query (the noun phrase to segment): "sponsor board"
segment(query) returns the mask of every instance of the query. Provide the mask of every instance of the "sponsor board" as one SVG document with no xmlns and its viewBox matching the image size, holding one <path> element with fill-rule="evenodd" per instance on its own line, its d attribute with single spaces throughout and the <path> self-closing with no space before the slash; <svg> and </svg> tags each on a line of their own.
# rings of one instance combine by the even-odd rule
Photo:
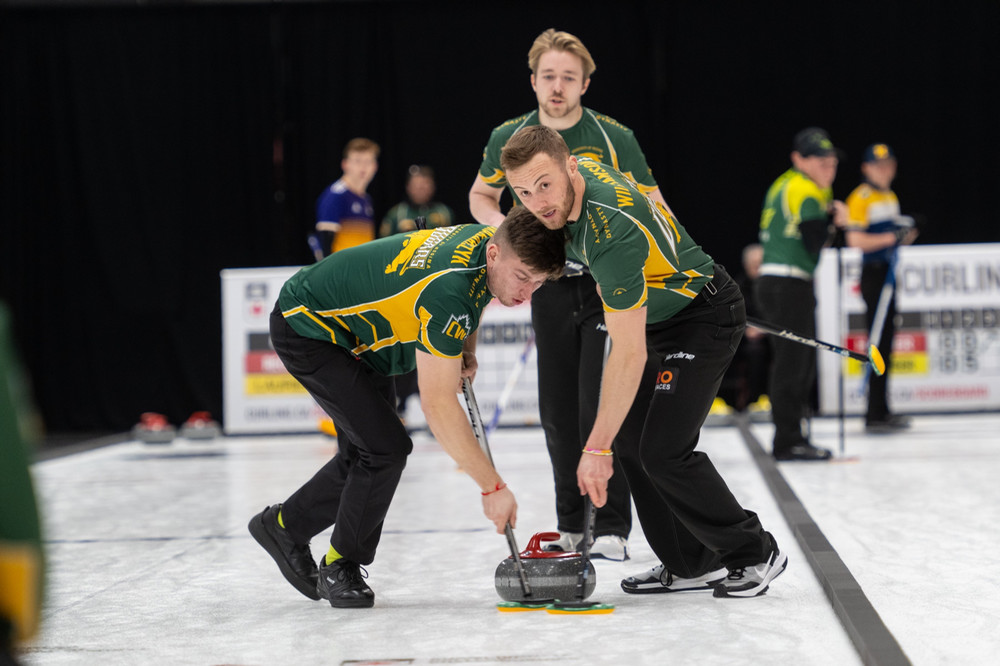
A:
<svg viewBox="0 0 1000 666">
<path fill-rule="evenodd" d="M 885 359 L 890 371 L 888 400 L 893 411 L 904 413 L 1000 410 L 1000 244 L 937 245 L 900 247 L 896 276 L 896 326 L 892 356 Z M 868 333 L 865 318 L 865 304 L 860 293 L 861 255 L 856 249 L 824 250 L 816 274 L 818 339 L 835 341 L 858 352 L 867 353 Z M 831 415 L 839 412 L 839 391 L 838 382 L 842 382 L 845 414 L 863 414 L 867 405 L 867 380 L 865 364 L 820 352 L 818 358 L 821 413 Z M 837 256 L 841 262 L 838 280 Z"/>
<path fill-rule="evenodd" d="M 318 423 L 325 415 L 308 393 L 286 370 L 270 344 L 269 317 L 282 285 L 299 267 L 226 269 L 221 272 L 223 319 L 223 429 L 226 434 L 248 434 L 316 432 Z M 477 357 L 479 364 L 475 384 L 477 399 L 485 420 L 489 421 L 531 334 L 530 304 L 507 309 L 494 300 L 484 311 L 477 338 Z M 500 421 L 500 425 L 537 425 L 539 420 L 535 358 L 532 347 L 516 383 L 512 386 Z M 411 400 L 406 413 L 407 426 L 420 427 L 425 424 L 418 400 Z M 468 334 L 468 322 L 449 321 L 449 334 L 463 337 Z"/>
</svg>

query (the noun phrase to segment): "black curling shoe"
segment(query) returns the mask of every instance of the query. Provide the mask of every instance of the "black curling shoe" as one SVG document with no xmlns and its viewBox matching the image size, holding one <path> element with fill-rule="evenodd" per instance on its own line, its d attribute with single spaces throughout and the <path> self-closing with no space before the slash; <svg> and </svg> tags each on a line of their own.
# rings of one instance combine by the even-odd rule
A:
<svg viewBox="0 0 1000 666">
<path fill-rule="evenodd" d="M 317 586 L 317 592 L 321 598 L 328 600 L 333 608 L 371 608 L 374 604 L 374 592 L 364 581 L 368 573 L 358 564 L 342 558 L 329 565 L 324 564 L 325 560 L 320 560 L 319 574 Z"/>
</svg>

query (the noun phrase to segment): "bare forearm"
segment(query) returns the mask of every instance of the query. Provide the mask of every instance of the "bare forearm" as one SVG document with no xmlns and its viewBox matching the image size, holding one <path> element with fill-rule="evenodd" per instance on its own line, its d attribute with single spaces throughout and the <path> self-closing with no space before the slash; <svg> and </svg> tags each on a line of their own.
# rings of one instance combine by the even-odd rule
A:
<svg viewBox="0 0 1000 666">
<path fill-rule="evenodd" d="M 643 372 L 646 360 L 645 349 L 617 350 L 613 345 L 602 376 L 600 404 L 593 428 L 587 441 L 586 448 L 609 449 L 633 403 Z"/>
<path fill-rule="evenodd" d="M 469 208 L 474 219 L 479 223 L 494 226 L 499 226 L 506 216 L 500 211 L 500 199 L 502 190 L 489 187 L 477 179 L 469 193 Z"/>
<path fill-rule="evenodd" d="M 488 492 L 497 488 L 498 484 L 502 484 L 502 480 L 479 445 L 455 393 L 445 397 L 421 396 L 421 402 L 428 425 L 438 442 L 449 456 L 474 480 L 483 492 Z"/>
</svg>

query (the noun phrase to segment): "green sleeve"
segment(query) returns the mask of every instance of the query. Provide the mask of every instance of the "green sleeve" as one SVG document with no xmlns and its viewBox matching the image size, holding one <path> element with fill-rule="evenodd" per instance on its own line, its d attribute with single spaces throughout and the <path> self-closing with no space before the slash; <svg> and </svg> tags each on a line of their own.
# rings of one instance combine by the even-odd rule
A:
<svg viewBox="0 0 1000 666">
<path fill-rule="evenodd" d="M 446 285 L 450 279 L 446 276 L 436 280 L 432 289 L 428 289 L 417 301 L 417 309 L 421 322 L 417 348 L 432 355 L 451 358 L 461 357 L 465 340 L 478 325 L 478 316 L 469 306 L 469 299 L 461 297 L 457 292 L 450 293 Z M 442 296 L 442 290 L 448 295 Z"/>
<path fill-rule="evenodd" d="M 479 171 L 479 178 L 490 186 L 497 188 L 504 188 L 507 183 L 505 175 L 500 166 L 500 153 L 511 133 L 504 130 L 504 125 L 493 130 L 483 153 L 483 159 Z"/>
<path fill-rule="evenodd" d="M 642 150 L 633 132 L 630 130 L 623 135 L 621 143 L 620 166 L 619 171 L 631 174 L 632 178 L 641 186 L 640 190 L 644 193 L 657 189 L 658 185 L 653 175 Z"/>
</svg>

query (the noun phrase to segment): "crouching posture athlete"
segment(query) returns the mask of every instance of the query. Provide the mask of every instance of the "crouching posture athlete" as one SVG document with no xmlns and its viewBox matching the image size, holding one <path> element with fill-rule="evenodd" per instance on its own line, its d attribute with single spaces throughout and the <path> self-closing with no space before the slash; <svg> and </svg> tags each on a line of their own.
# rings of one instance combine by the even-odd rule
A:
<svg viewBox="0 0 1000 666">
<path fill-rule="evenodd" d="M 273 346 L 287 369 L 338 425 L 338 454 L 281 504 L 268 506 L 248 523 L 251 534 L 277 563 L 282 574 L 299 592 L 312 599 L 327 599 L 333 607 L 372 607 L 375 598 L 361 566 L 373 561 L 386 514 L 413 444 L 396 413 L 394 376 L 417 369 L 422 407 L 429 427 L 441 446 L 481 488 L 484 513 L 501 534 L 507 521 L 515 526 L 517 505 L 513 494 L 478 445 L 458 395 L 462 378 L 475 376 L 475 333 L 486 305 L 494 297 L 507 307 L 522 304 L 545 281 L 560 276 L 565 260 L 563 233 L 545 228 L 524 208 L 514 208 L 499 228 L 474 224 L 417 231 L 381 239 L 339 252 L 300 270 L 284 284 L 269 323 Z M 330 549 L 317 565 L 310 552 L 309 540 L 333 525 Z"/>
<path fill-rule="evenodd" d="M 724 269 L 698 246 L 669 210 L 641 193 L 634 183 L 613 167 L 571 155 L 564 140 L 556 131 L 540 125 L 521 129 L 505 143 L 500 160 L 509 184 L 522 203 L 550 229 L 566 229 L 570 255 L 589 266 L 603 303 L 611 350 L 603 375 L 599 410 L 577 467 L 578 487 L 599 507 L 606 502 L 613 453 L 619 456 L 646 539 L 662 562 L 656 568 L 621 581 L 624 591 L 634 593 L 712 590 L 716 597 L 751 597 L 761 595 L 786 566 L 788 560 L 753 512 L 742 508 L 706 454 L 696 449 L 702 426 L 746 325 L 743 297 Z M 647 345 L 661 359 L 652 400 L 635 399 L 646 365 Z M 616 440 L 616 434 L 636 418 L 642 425 L 639 442 Z"/>
</svg>

